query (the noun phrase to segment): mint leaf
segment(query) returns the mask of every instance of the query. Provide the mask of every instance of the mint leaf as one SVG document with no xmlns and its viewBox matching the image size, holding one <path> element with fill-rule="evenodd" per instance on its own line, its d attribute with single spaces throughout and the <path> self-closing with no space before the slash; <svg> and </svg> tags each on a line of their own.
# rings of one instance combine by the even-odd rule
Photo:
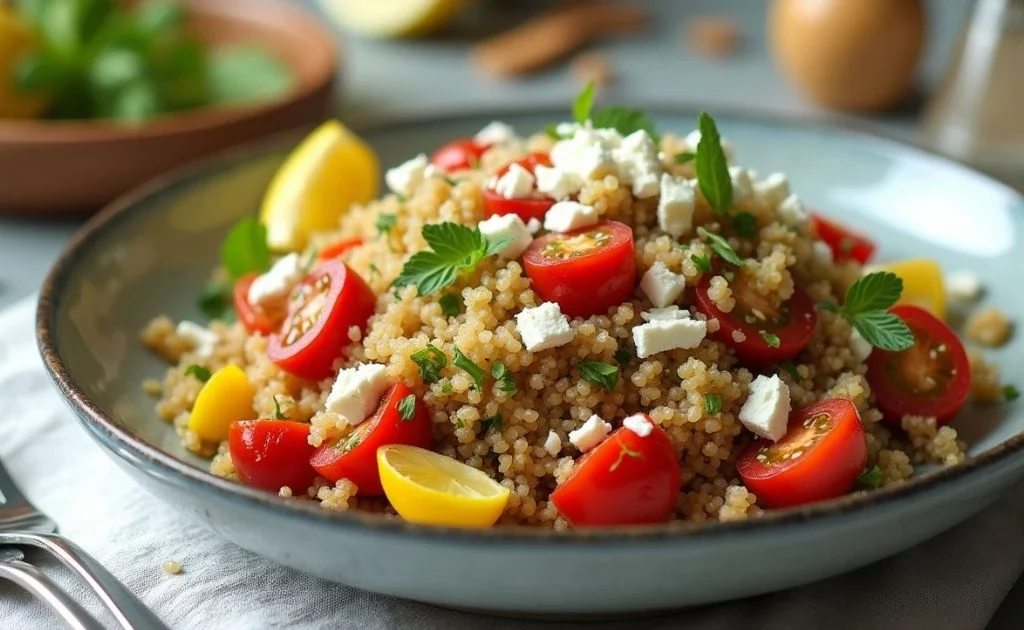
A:
<svg viewBox="0 0 1024 630">
<path fill-rule="evenodd" d="M 380 213 L 376 223 L 376 227 L 379 236 L 384 236 L 389 234 L 391 229 L 394 227 L 397 221 L 397 216 L 392 213 Z"/>
<path fill-rule="evenodd" d="M 577 96 L 574 101 L 572 107 L 572 114 L 574 119 L 580 124 L 584 124 L 590 117 L 595 97 L 595 83 L 591 80 Z"/>
<path fill-rule="evenodd" d="M 883 478 L 882 472 L 879 466 L 876 465 L 869 469 L 865 469 L 857 478 L 857 482 L 862 485 L 871 488 L 876 488 L 881 485 Z"/>
<path fill-rule="evenodd" d="M 196 364 L 192 364 L 187 367 L 184 373 L 185 376 L 193 376 L 202 383 L 206 383 L 211 377 L 211 373 L 209 369 L 203 366 Z"/>
<path fill-rule="evenodd" d="M 585 360 L 578 363 L 578 368 L 583 379 L 599 386 L 609 391 L 615 388 L 619 378 L 619 368 L 611 364 L 600 361 L 592 360 Z"/>
<path fill-rule="evenodd" d="M 903 280 L 892 272 L 881 271 L 868 274 L 860 278 L 851 285 L 847 291 L 842 308 L 843 314 L 848 316 L 869 311 L 884 311 L 890 308 L 898 301 L 903 289 Z"/>
<path fill-rule="evenodd" d="M 696 154 L 691 152 L 683 152 L 678 154 L 673 157 L 673 162 L 677 164 L 684 164 L 688 163 L 692 161 L 696 158 Z"/>
<path fill-rule="evenodd" d="M 886 311 L 868 311 L 846 316 L 851 325 L 873 346 L 888 351 L 902 351 L 914 346 L 914 335 L 904 321 L 897 316 Z"/>
<path fill-rule="evenodd" d="M 211 103 L 226 104 L 252 103 L 278 99 L 289 93 L 294 87 L 296 79 L 288 65 L 267 50 L 254 45 L 241 45 L 210 50 L 207 68 L 207 89 Z"/>
<path fill-rule="evenodd" d="M 268 270 L 270 266 L 270 251 L 267 241 L 267 228 L 254 218 L 246 217 L 239 221 L 230 231 L 221 246 L 221 264 L 235 280 L 251 272 L 262 273 Z"/>
<path fill-rule="evenodd" d="M 627 349 L 623 348 L 618 348 L 613 355 L 614 359 L 622 366 L 628 365 L 632 361 L 634 357 L 633 353 Z"/>
<path fill-rule="evenodd" d="M 697 230 L 698 235 L 704 238 L 707 242 L 710 248 L 721 258 L 734 265 L 741 266 L 743 262 L 725 239 L 718 235 L 709 231 L 702 227 L 698 227 Z"/>
<path fill-rule="evenodd" d="M 459 272 L 470 270 L 483 258 L 492 255 L 507 246 L 508 238 L 498 242 L 490 242 L 476 229 L 452 222 L 425 225 L 422 230 L 422 235 L 434 251 L 422 251 L 412 255 L 406 262 L 394 283 L 396 287 L 415 285 L 420 295 L 427 295 L 454 283 Z"/>
<path fill-rule="evenodd" d="M 594 112 L 590 119 L 593 127 L 598 129 L 607 128 L 614 129 L 624 136 L 642 130 L 657 141 L 657 137 L 653 121 L 647 113 L 637 109 L 615 106 L 609 106 Z"/>
<path fill-rule="evenodd" d="M 702 255 L 694 254 L 690 256 L 692 261 L 700 273 L 710 273 L 713 269 L 710 259 L 707 255 Z"/>
<path fill-rule="evenodd" d="M 410 421 L 415 417 L 416 405 L 416 397 L 414 394 L 410 394 L 401 399 L 397 407 L 401 421 Z"/>
<path fill-rule="evenodd" d="M 454 346 L 454 357 L 452 361 L 453 365 L 468 373 L 473 380 L 475 389 L 480 390 L 487 375 L 486 371 L 471 360 L 460 350 L 458 346 Z"/>
<path fill-rule="evenodd" d="M 716 414 L 721 412 L 723 404 L 722 395 L 715 393 L 705 393 L 703 397 L 705 410 L 709 414 Z"/>
<path fill-rule="evenodd" d="M 748 212 L 742 212 L 734 215 L 732 218 L 733 227 L 738 236 L 745 238 L 752 238 L 757 236 L 758 230 L 757 218 L 752 214 Z"/>
<path fill-rule="evenodd" d="M 1016 400 L 1020 397 L 1021 393 L 1019 389 L 1015 385 L 1011 384 L 1006 384 L 1002 389 L 1003 397 L 1007 402 L 1011 402 Z"/>
<path fill-rule="evenodd" d="M 445 316 L 449 317 L 453 317 L 458 315 L 460 311 L 460 300 L 458 295 L 454 293 L 446 293 L 439 298 L 438 302 Z"/>
<path fill-rule="evenodd" d="M 696 172 L 699 186 L 702 193 L 712 207 L 720 214 L 725 214 L 731 209 L 733 195 L 731 179 L 725 154 L 721 146 L 721 140 L 715 122 L 711 116 L 703 112 L 699 116 L 699 128 L 701 135 L 696 154 Z"/>
<path fill-rule="evenodd" d="M 502 414 L 498 413 L 483 420 L 480 425 L 479 430 L 479 434 L 482 435 L 493 429 L 500 432 L 503 426 Z"/>
</svg>

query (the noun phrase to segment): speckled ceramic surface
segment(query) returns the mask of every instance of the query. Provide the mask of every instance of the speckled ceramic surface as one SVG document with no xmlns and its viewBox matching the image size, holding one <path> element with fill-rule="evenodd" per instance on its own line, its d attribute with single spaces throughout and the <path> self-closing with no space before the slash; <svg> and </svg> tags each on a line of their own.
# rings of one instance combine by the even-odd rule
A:
<svg viewBox="0 0 1024 630">
<path fill-rule="evenodd" d="M 170 426 L 159 420 L 139 385 L 144 377 L 160 377 L 165 366 L 136 343 L 139 330 L 154 312 L 195 319 L 194 300 L 215 260 L 223 233 L 241 216 L 255 212 L 264 186 L 295 137 L 267 147 L 225 157 L 148 187 L 90 222 L 60 259 L 44 287 L 39 310 L 40 345 L 52 377 L 88 432 L 142 484 L 229 540 L 292 567 L 369 590 L 450 606 L 524 614 L 605 614 L 677 608 L 778 590 L 834 575 L 894 554 L 959 522 L 987 504 L 1024 475 L 1023 405 L 968 408 L 954 425 L 969 442 L 971 458 L 963 467 L 929 471 L 898 487 L 736 523 L 560 534 L 521 528 L 466 532 L 416 526 L 357 513 L 330 513 L 310 504 L 291 502 L 216 478 L 180 447 Z M 1018 245 L 1024 226 L 1024 201 L 1009 189 L 950 162 L 872 136 L 719 115 L 719 125 L 737 148 L 738 161 L 765 174 L 778 169 L 789 174 L 793 187 L 808 204 L 860 227 L 880 243 L 882 258 L 932 256 L 948 268 L 971 268 L 986 281 L 986 298 L 1016 316 L 1024 315 L 1024 295 L 1018 290 L 1024 252 Z M 387 166 L 472 132 L 496 116 L 488 115 L 394 123 L 364 132 Z M 1024 383 L 1024 337 L 1020 336 L 996 354 L 1008 382 Z M 662 113 L 656 117 L 659 129 L 686 133 L 694 126 L 695 115 Z M 522 130 L 537 129 L 560 114 L 500 116 Z"/>
</svg>

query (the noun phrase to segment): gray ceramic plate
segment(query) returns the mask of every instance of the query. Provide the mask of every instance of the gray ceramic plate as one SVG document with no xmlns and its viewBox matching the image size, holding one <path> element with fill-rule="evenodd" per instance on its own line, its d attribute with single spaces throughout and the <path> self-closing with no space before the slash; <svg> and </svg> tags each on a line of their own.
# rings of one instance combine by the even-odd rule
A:
<svg viewBox="0 0 1024 630">
<path fill-rule="evenodd" d="M 894 554 L 957 523 L 989 503 L 1024 474 L 1024 412 L 1019 405 L 967 410 L 955 425 L 970 443 L 971 459 L 964 466 L 928 472 L 898 487 L 736 523 L 564 534 L 522 529 L 468 532 L 409 525 L 357 513 L 329 513 L 309 504 L 291 502 L 213 477 L 202 462 L 182 451 L 170 427 L 158 419 L 139 385 L 144 377 L 159 377 L 165 367 L 137 344 L 138 331 L 155 312 L 194 319 L 194 300 L 216 258 L 223 233 L 240 217 L 254 212 L 269 177 L 296 137 L 222 158 L 153 184 L 90 222 L 62 255 L 44 287 L 39 309 L 40 344 L 53 379 L 89 433 L 139 482 L 222 536 L 257 553 L 313 574 L 373 591 L 450 606 L 523 614 L 604 614 L 676 608 L 774 591 L 831 576 Z M 1024 226 L 1024 203 L 1014 192 L 963 167 L 898 144 L 858 133 L 721 116 L 718 123 L 737 148 L 739 161 L 765 173 L 781 169 L 810 206 L 822 208 L 867 231 L 881 244 L 882 257 L 932 256 L 949 268 L 975 269 L 985 280 L 988 300 L 1015 314 L 1024 313 L 1024 302 L 1013 269 L 1021 269 L 1024 252 L 1016 246 Z M 364 131 L 387 165 L 478 130 L 492 115 L 396 123 Z M 997 354 L 1008 382 L 1024 383 L 1024 337 Z M 664 112 L 656 117 L 659 129 L 688 132 L 696 117 Z M 521 130 L 535 130 L 561 113 L 503 116 Z"/>
</svg>

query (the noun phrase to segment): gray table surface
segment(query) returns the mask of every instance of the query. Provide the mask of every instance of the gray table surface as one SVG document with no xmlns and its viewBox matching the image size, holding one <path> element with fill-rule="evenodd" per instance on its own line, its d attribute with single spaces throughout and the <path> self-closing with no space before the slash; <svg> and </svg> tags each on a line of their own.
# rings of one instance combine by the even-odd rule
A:
<svg viewBox="0 0 1024 630">
<path fill-rule="evenodd" d="M 767 53 L 764 29 L 766 3 L 747 0 L 632 0 L 649 7 L 656 16 L 648 33 L 640 38 L 604 43 L 598 47 L 612 62 L 619 78 L 606 96 L 610 101 L 697 104 L 713 111 L 715 107 L 738 108 L 775 115 L 823 118 L 831 116 L 800 99 L 783 81 Z M 522 81 L 500 82 L 481 77 L 468 62 L 466 37 L 453 36 L 429 42 L 416 41 L 385 44 L 345 37 L 341 54 L 344 62 L 339 103 L 342 117 L 353 123 L 382 114 L 412 115 L 439 111 L 568 104 L 578 88 L 564 67 Z M 35 220 L 0 216 L 0 308 L 36 291 L 49 266 L 68 238 L 81 223 L 81 219 Z M 927 93 L 941 77 L 972 3 L 956 0 L 928 0 L 930 41 L 920 70 L 922 93 Z M 708 14 L 730 14 L 740 22 L 747 40 L 740 54 L 728 60 L 705 60 L 685 49 L 682 27 L 689 17 Z M 916 130 L 917 112 L 913 107 L 882 118 L 854 119 L 857 123 L 889 135 L 912 141 Z M 1012 590 L 991 628 L 1017 628 L 1024 613 L 1024 580 Z M 488 17 L 491 26 L 516 18 L 514 7 Z"/>
</svg>

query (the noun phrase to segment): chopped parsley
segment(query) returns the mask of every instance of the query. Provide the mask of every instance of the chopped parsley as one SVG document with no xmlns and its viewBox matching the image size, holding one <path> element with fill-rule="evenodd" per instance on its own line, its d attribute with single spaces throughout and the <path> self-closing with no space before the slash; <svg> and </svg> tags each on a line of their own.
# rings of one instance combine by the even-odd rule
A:
<svg viewBox="0 0 1024 630">
<path fill-rule="evenodd" d="M 397 215 L 392 213 L 380 213 L 376 223 L 376 228 L 378 232 L 378 235 L 388 235 L 397 222 Z"/>
<path fill-rule="evenodd" d="M 509 396 L 513 396 L 517 393 L 518 389 L 511 373 L 502 362 L 498 361 L 492 364 L 491 369 L 491 374 L 498 384 L 498 390 Z"/>
<path fill-rule="evenodd" d="M 698 271 L 702 273 L 710 273 L 713 269 L 709 256 L 701 254 L 692 254 L 691 259 Z"/>
<path fill-rule="evenodd" d="M 447 394 L 452 392 L 453 390 L 452 386 L 449 380 L 446 380 L 442 383 L 441 388 L 442 392 Z"/>
<path fill-rule="evenodd" d="M 820 302 L 819 307 L 842 315 L 865 340 L 875 347 L 888 351 L 902 351 L 914 346 L 914 335 L 903 320 L 888 311 L 899 299 L 903 289 L 903 282 L 900 277 L 890 272 L 879 271 L 871 273 L 860 278 L 848 288 L 842 307 L 832 302 Z"/>
<path fill-rule="evenodd" d="M 211 377 L 211 373 L 209 369 L 203 366 L 196 364 L 192 364 L 187 367 L 184 373 L 185 376 L 192 376 L 202 383 L 206 383 Z"/>
<path fill-rule="evenodd" d="M 748 212 L 741 212 L 733 215 L 732 220 L 733 227 L 737 235 L 744 238 L 752 238 L 756 236 L 758 231 L 758 226 L 756 217 L 752 214 Z"/>
<path fill-rule="evenodd" d="M 287 416 L 282 412 L 281 408 L 280 403 L 276 394 L 273 398 L 275 409 L 275 419 L 280 420 L 287 419 Z"/>
<path fill-rule="evenodd" d="M 1019 389 L 1015 385 L 1011 384 L 1003 385 L 1002 391 L 1003 397 L 1007 402 L 1011 402 L 1016 400 L 1020 397 L 1021 393 Z"/>
<path fill-rule="evenodd" d="M 731 209 L 733 197 L 732 183 L 724 150 L 721 145 L 721 140 L 714 119 L 706 113 L 702 112 L 699 117 L 699 128 L 701 136 L 696 153 L 696 173 L 699 187 L 703 195 L 718 214 L 727 214 Z"/>
<path fill-rule="evenodd" d="M 775 334 L 771 333 L 767 331 L 761 330 L 759 333 L 761 337 L 768 346 L 774 348 L 779 348 L 781 341 L 779 336 Z"/>
<path fill-rule="evenodd" d="M 402 398 L 397 407 L 401 421 L 409 421 L 414 418 L 416 409 L 416 397 L 413 393 Z"/>
<path fill-rule="evenodd" d="M 619 377 L 619 368 L 611 364 L 602 361 L 590 360 L 585 360 L 578 363 L 578 368 L 583 379 L 599 386 L 610 392 L 617 384 Z"/>
<path fill-rule="evenodd" d="M 633 360 L 634 356 L 632 352 L 624 348 L 620 348 L 616 350 L 613 356 L 616 362 L 623 366 L 627 365 Z"/>
<path fill-rule="evenodd" d="M 734 265 L 740 266 L 744 263 L 725 239 L 719 235 L 709 231 L 702 227 L 698 227 L 697 230 L 698 235 L 705 239 L 712 251 L 724 260 Z"/>
<path fill-rule="evenodd" d="M 448 360 L 444 352 L 432 344 L 428 344 L 425 348 L 410 355 L 410 359 L 418 365 L 424 383 L 429 384 L 439 381 L 441 378 L 441 370 L 447 366 Z"/>
<path fill-rule="evenodd" d="M 796 366 L 792 362 L 786 361 L 779 364 L 779 367 L 785 371 L 793 380 L 798 382 L 802 380 L 801 379 Z"/>
<path fill-rule="evenodd" d="M 471 360 L 460 350 L 458 346 L 454 346 L 454 356 L 452 364 L 469 374 L 474 383 L 473 388 L 479 390 L 482 386 L 487 375 L 486 371 Z"/>
<path fill-rule="evenodd" d="M 691 152 L 683 152 L 678 154 L 673 157 L 673 162 L 677 164 L 684 164 L 688 163 L 692 161 L 696 158 L 696 154 Z"/>
<path fill-rule="evenodd" d="M 620 449 L 619 455 L 615 461 L 609 468 L 609 472 L 613 472 L 619 468 L 625 457 L 631 457 L 629 458 L 640 459 L 644 455 L 640 452 L 629 449 L 621 440 L 616 440 L 617 443 Z"/>
<path fill-rule="evenodd" d="M 396 286 L 416 285 L 420 295 L 427 295 L 454 283 L 459 272 L 472 270 L 479 261 L 500 251 L 509 244 L 509 238 L 496 242 L 491 242 L 482 235 L 478 228 L 472 228 L 453 222 L 424 225 L 422 235 L 432 250 L 416 252 L 407 260 L 401 272 L 395 281 Z"/>
<path fill-rule="evenodd" d="M 500 432 L 503 426 L 502 414 L 498 413 L 485 419 L 480 423 L 479 434 L 482 435 L 493 429 Z"/>
<path fill-rule="evenodd" d="M 375 264 L 371 262 L 368 268 L 370 277 L 379 276 L 380 274 L 379 268 Z"/>
<path fill-rule="evenodd" d="M 723 400 L 721 395 L 717 393 L 704 393 L 703 398 L 705 411 L 709 414 L 717 414 L 721 412 L 723 404 Z"/>
<path fill-rule="evenodd" d="M 446 293 L 439 298 L 438 302 L 444 315 L 448 317 L 452 317 L 457 316 L 460 312 L 460 300 L 458 295 L 454 293 Z"/>
<path fill-rule="evenodd" d="M 869 469 L 865 469 L 857 478 L 857 482 L 861 485 L 871 488 L 876 488 L 881 485 L 883 478 L 882 472 L 879 466 L 876 465 Z"/>
</svg>

